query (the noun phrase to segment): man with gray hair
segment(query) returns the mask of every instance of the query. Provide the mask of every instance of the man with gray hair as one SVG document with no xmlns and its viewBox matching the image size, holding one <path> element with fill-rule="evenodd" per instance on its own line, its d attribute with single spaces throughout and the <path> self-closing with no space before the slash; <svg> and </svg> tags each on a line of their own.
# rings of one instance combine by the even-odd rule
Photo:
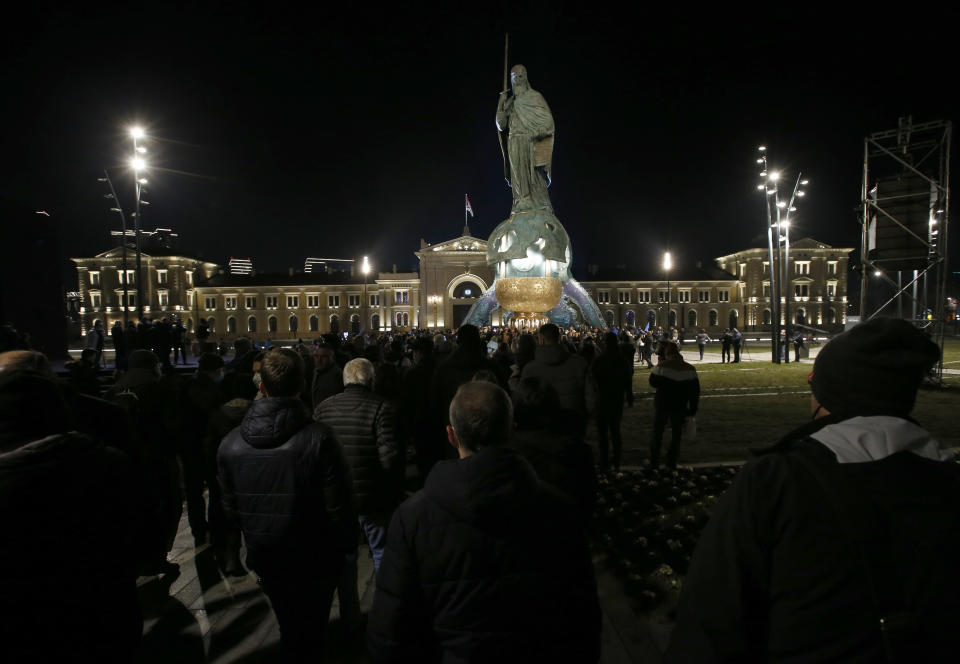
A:
<svg viewBox="0 0 960 664">
<path fill-rule="evenodd" d="M 490 382 L 468 382 L 459 388 L 449 408 L 448 439 L 460 458 L 436 463 L 423 489 L 401 505 L 391 521 L 367 634 L 369 652 L 375 662 L 442 661 L 540 661 L 597 662 L 600 652 L 600 613 L 592 567 L 582 529 L 576 523 L 573 503 L 548 484 L 539 481 L 530 464 L 509 445 L 514 412 L 507 392 Z"/>
<path fill-rule="evenodd" d="M 358 358 L 346 363 L 343 372 L 344 391 L 328 398 L 315 406 L 314 419 L 330 428 L 343 449 L 351 469 L 359 522 L 368 540 L 375 569 L 379 568 L 384 548 L 386 529 L 391 513 L 401 499 L 404 462 L 395 434 L 396 416 L 394 407 L 386 400 L 372 391 L 375 369 L 368 359 Z M 346 560 L 344 577 L 338 586 L 342 620 L 351 627 L 359 627 L 360 615 L 357 587 L 356 554 Z"/>
</svg>

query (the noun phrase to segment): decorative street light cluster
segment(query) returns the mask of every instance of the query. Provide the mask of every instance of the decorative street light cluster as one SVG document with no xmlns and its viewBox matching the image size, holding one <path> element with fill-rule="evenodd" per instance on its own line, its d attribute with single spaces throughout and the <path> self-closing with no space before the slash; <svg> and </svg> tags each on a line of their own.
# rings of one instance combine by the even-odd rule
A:
<svg viewBox="0 0 960 664">
<path fill-rule="evenodd" d="M 781 351 L 779 342 L 782 328 L 787 344 L 791 338 L 790 330 L 791 324 L 790 319 L 791 277 L 789 269 L 789 235 L 791 214 L 797 210 L 798 199 L 804 197 L 806 193 L 801 187 L 808 185 L 808 180 L 803 179 L 802 172 L 798 174 L 788 200 L 781 199 L 780 182 L 784 180 L 782 172 L 768 169 L 767 147 L 759 146 L 756 162 L 760 167 L 760 175 L 763 180 L 756 188 L 764 191 L 767 229 L 768 233 L 770 296 L 771 308 L 771 338 L 772 362 L 781 363 Z M 784 361 L 789 363 L 789 352 L 784 352 Z M 782 318 L 784 327 L 780 328 Z"/>
<path fill-rule="evenodd" d="M 138 319 L 142 318 L 143 309 L 141 267 L 141 253 L 140 222 L 142 205 L 149 205 L 148 201 L 142 200 L 143 187 L 148 181 L 140 175 L 147 167 L 146 163 L 142 156 L 147 152 L 146 148 L 138 144 L 138 140 L 145 136 L 144 129 L 137 127 L 130 129 L 130 135 L 133 140 L 133 155 L 130 165 L 134 173 L 135 195 L 134 229 L 135 237 L 136 267 L 135 273 L 136 297 L 136 304 Z M 123 287 L 123 296 L 122 307 L 124 327 L 128 321 L 129 303 L 128 291 L 129 275 L 127 268 L 127 225 L 125 216 L 108 169 L 104 169 L 104 177 L 97 180 L 106 183 L 111 191 L 103 196 L 114 201 L 116 207 L 111 207 L 110 211 L 120 214 L 122 229 L 122 259 L 121 280 Z"/>
</svg>

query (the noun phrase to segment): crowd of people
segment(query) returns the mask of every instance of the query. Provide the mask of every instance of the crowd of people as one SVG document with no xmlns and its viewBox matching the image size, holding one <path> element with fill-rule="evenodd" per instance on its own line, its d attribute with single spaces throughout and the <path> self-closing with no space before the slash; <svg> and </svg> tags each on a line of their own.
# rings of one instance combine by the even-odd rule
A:
<svg viewBox="0 0 960 664">
<path fill-rule="evenodd" d="M 650 368 L 648 381 L 655 390 L 650 466 L 657 467 L 666 424 L 673 428 L 664 473 L 678 464 L 683 427 L 699 408 L 697 369 L 682 359 L 677 331 L 573 330 L 545 324 L 534 333 L 463 325 L 454 334 L 423 331 L 385 335 L 330 335 L 264 350 L 239 337 L 230 362 L 204 340 L 193 375 L 176 370 L 177 324 L 144 322 L 116 332 L 117 373 L 106 379 L 96 338 L 62 379 L 42 354 L 28 350 L 0 351 L 0 510 L 15 535 L 0 546 L 4 616 L 0 653 L 67 661 L 81 650 L 106 663 L 135 661 L 142 625 L 134 586 L 137 576 L 179 574 L 169 556 L 184 508 L 196 547 L 210 545 L 223 576 L 256 575 L 276 615 L 285 656 L 291 661 L 319 661 L 334 594 L 339 597 L 341 626 L 379 662 L 480 661 L 598 661 L 601 619 L 588 543 L 599 475 L 620 468 L 623 408 L 632 406 L 636 357 Z M 876 491 L 903 475 L 938 500 L 956 494 L 956 467 L 941 462 L 940 451 L 908 417 L 922 372 L 936 359 L 911 326 L 874 330 L 866 323 L 823 349 L 811 375 L 816 420 L 745 471 L 721 504 L 692 565 L 671 653 L 680 661 L 728 661 L 766 649 L 788 658 L 807 646 L 835 656 L 842 646 L 873 652 L 884 643 L 858 616 L 856 639 L 837 620 L 822 639 L 787 635 L 802 619 L 778 614 L 781 605 L 804 614 L 808 632 L 829 616 L 783 594 L 804 592 L 789 576 L 770 578 L 771 561 L 801 562 L 781 540 L 788 514 L 770 496 L 792 491 L 805 469 L 791 461 L 796 441 L 822 466 L 834 450 L 844 471 L 884 467 L 853 474 Z M 359 543 L 369 548 L 377 578 L 372 612 L 362 616 L 356 587 Z M 955 501 L 936 513 L 950 517 L 923 553 L 958 553 Z M 835 512 L 803 481 L 786 509 L 811 515 Z M 848 592 L 833 613 L 868 615 L 862 580 L 844 577 Z M 891 369 L 870 358 L 877 345 L 911 351 Z M 937 590 L 935 626 L 957 616 L 956 596 L 942 602 Z M 895 382 L 898 400 L 878 397 L 882 377 Z M 895 504 L 905 518 L 931 503 L 906 504 Z M 895 634 L 906 643 L 927 628 L 910 622 L 912 631 Z M 928 520 L 911 526 L 914 537 L 939 526 Z M 869 386 L 856 385 L 857 370 L 875 372 Z M 898 537 L 910 520 L 882 523 Z M 597 430 L 597 458 L 585 435 L 592 424 Z M 798 541 L 819 532 L 808 527 L 783 540 Z M 880 608 L 909 614 L 914 604 L 888 604 Z M 844 537 L 837 535 L 830 550 L 840 557 Z M 717 602 L 716 612 L 702 607 L 701 594 Z M 916 589 L 933 593 L 923 579 L 912 579 Z M 895 546 L 898 557 L 921 553 Z"/>
</svg>

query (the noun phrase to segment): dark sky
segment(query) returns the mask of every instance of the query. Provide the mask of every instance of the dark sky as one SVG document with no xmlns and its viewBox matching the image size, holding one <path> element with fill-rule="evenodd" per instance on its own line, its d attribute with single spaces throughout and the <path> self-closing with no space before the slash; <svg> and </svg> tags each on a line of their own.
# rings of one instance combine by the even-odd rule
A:
<svg viewBox="0 0 960 664">
<path fill-rule="evenodd" d="M 84 256 L 107 248 L 106 234 L 120 225 L 96 179 L 109 166 L 130 207 L 129 126 L 140 123 L 148 132 L 149 190 L 143 225 L 174 227 L 182 246 L 215 261 L 251 256 L 260 271 L 302 267 L 304 256 L 357 257 L 368 254 L 378 269 L 415 267 L 420 236 L 433 243 L 458 236 L 463 224 L 463 194 L 469 193 L 477 214 L 470 227 L 483 238 L 509 213 L 510 193 L 504 182 L 493 117 L 502 80 L 503 33 L 510 30 L 511 64 L 522 63 L 553 111 L 557 128 L 551 200 L 572 241 L 576 272 L 589 263 L 647 265 L 669 247 L 680 262 L 707 259 L 762 242 L 764 227 L 755 158 L 758 144 L 767 144 L 772 163 L 789 177 L 801 168 L 812 184 L 795 220 L 800 233 L 836 245 L 855 246 L 864 134 L 895 127 L 899 116 L 913 113 L 915 120 L 954 119 L 956 17 L 952 10 L 925 8 L 922 19 L 884 11 L 879 18 L 847 17 L 822 7 L 794 5 L 785 13 L 757 9 L 738 14 L 727 8 L 705 14 L 686 2 L 675 14 L 636 3 L 632 12 L 609 13 L 601 3 L 445 3 L 445 8 L 414 9 L 412 4 L 339 3 L 337 8 L 292 9 L 287 3 L 268 3 L 247 11 L 232 3 L 166 3 L 119 10 L 89 2 L 62 10 L 50 6 L 4 26 L 3 174 L 0 195 L 54 214 L 65 229 L 64 252 Z"/>
</svg>

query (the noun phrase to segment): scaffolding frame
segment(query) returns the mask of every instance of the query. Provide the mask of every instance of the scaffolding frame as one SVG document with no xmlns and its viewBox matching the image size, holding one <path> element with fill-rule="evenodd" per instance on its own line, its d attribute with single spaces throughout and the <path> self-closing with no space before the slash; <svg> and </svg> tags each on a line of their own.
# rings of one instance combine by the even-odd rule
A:
<svg viewBox="0 0 960 664">
<path fill-rule="evenodd" d="M 861 275 L 860 310 L 862 320 L 868 320 L 882 313 L 896 302 L 898 317 L 903 318 L 903 302 L 905 297 L 912 301 L 912 321 L 920 327 L 930 331 L 931 337 L 940 349 L 940 359 L 936 367 L 936 381 L 942 384 L 944 339 L 947 325 L 948 252 L 950 152 L 952 123 L 944 120 L 914 124 L 911 117 L 900 118 L 897 129 L 873 133 L 865 138 L 861 200 Z M 923 245 L 927 255 L 922 267 L 911 271 L 913 276 L 904 284 L 903 270 L 895 270 L 896 278 L 885 272 L 883 259 L 870 259 L 871 229 L 877 233 L 881 216 L 893 223 Z M 931 194 L 929 223 L 925 237 L 921 237 L 891 211 L 890 206 L 912 196 L 879 197 L 875 188 L 879 178 L 896 174 L 919 177 L 929 185 Z M 894 288 L 894 295 L 873 311 L 867 311 L 871 275 L 879 278 Z"/>
</svg>

